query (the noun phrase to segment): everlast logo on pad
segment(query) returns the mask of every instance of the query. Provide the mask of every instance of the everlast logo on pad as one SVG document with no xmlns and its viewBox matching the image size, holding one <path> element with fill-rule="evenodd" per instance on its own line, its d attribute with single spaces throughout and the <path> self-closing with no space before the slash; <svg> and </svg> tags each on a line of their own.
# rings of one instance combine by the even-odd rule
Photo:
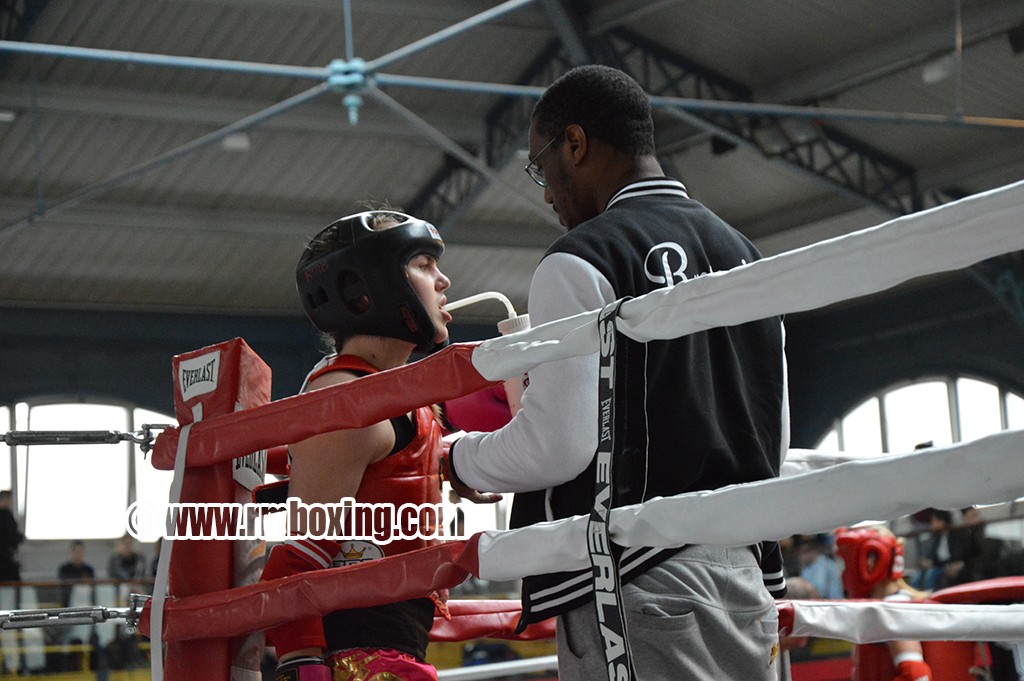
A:
<svg viewBox="0 0 1024 681">
<path fill-rule="evenodd" d="M 267 450 L 263 449 L 245 456 L 232 459 L 232 476 L 237 483 L 250 490 L 264 482 L 266 473 L 267 459 Z"/>
<path fill-rule="evenodd" d="M 213 352 L 183 361 L 178 365 L 178 379 L 183 401 L 187 402 L 197 396 L 216 391 L 219 372 L 220 350 Z"/>
</svg>

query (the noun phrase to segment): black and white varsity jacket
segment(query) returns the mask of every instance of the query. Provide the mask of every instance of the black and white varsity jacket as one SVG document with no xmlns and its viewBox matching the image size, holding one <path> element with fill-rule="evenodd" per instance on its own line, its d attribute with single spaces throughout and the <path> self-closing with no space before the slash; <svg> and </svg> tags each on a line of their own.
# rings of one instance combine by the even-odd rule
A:
<svg viewBox="0 0 1024 681">
<path fill-rule="evenodd" d="M 618 335 L 616 363 L 616 443 L 613 506 L 638 503 L 648 499 L 778 476 L 788 439 L 782 320 L 773 317 L 737 326 L 713 329 L 674 340 L 638 343 Z M 612 197 L 603 213 L 575 227 L 551 246 L 535 272 L 528 306 L 534 325 L 600 307 L 626 296 L 634 297 L 715 271 L 727 270 L 761 257 L 754 245 L 701 204 L 689 198 L 682 183 L 663 177 L 628 184 Z M 515 492 L 512 527 L 588 513 L 593 505 L 597 432 L 597 355 L 548 363 L 531 372 L 522 410 L 507 427 L 489 434 L 471 433 L 457 443 L 455 463 L 459 478 L 476 489 Z M 590 569 L 578 572 L 538 575 L 523 580 L 523 625 L 577 608 L 591 598 Z M 623 583 L 678 550 L 634 547 L 618 552 Z M 773 543 L 761 556 L 766 585 L 776 596 L 784 593 L 779 551 Z"/>
</svg>

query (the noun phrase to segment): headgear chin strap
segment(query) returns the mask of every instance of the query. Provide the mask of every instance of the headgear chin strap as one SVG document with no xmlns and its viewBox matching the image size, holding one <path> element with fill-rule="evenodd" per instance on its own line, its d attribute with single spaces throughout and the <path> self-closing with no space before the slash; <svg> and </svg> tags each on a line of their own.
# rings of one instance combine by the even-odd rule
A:
<svg viewBox="0 0 1024 681">
<path fill-rule="evenodd" d="M 855 598 L 870 598 L 875 586 L 885 580 L 902 578 L 904 573 L 904 560 L 902 544 L 895 536 L 870 529 L 843 529 L 836 531 L 836 550 L 845 563 L 842 578 L 844 586 L 849 596 Z"/>
<path fill-rule="evenodd" d="M 405 214 L 388 211 L 370 211 L 341 218 L 324 229 L 313 240 L 300 259 L 296 272 L 297 290 L 305 312 L 314 325 L 322 331 L 345 335 L 376 335 L 413 342 L 422 353 L 436 349 L 435 339 L 438 331 L 408 279 L 405 267 L 413 257 L 424 253 L 439 259 L 444 249 L 443 241 L 433 225 Z M 382 217 L 395 218 L 398 224 L 378 230 L 372 229 L 373 221 Z"/>
</svg>

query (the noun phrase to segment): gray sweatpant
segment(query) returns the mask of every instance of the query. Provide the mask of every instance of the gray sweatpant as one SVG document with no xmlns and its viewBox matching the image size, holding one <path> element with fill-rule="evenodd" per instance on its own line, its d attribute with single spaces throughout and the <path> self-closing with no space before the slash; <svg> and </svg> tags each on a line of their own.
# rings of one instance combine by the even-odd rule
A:
<svg viewBox="0 0 1024 681">
<path fill-rule="evenodd" d="M 686 548 L 621 587 L 632 659 L 639 681 L 773 681 L 777 680 L 778 618 L 774 601 L 764 586 L 760 569 L 750 548 L 728 548 L 697 545 Z M 560 616 L 557 623 L 559 681 L 604 681 L 608 676 L 593 602 Z"/>
</svg>

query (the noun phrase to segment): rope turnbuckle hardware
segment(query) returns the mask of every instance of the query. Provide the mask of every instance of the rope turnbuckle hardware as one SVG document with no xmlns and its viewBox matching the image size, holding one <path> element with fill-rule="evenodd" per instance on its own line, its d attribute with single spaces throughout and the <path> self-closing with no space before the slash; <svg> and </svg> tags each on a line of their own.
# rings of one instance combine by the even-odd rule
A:
<svg viewBox="0 0 1024 681">
<path fill-rule="evenodd" d="M 139 446 L 143 453 L 149 452 L 156 437 L 152 430 L 161 430 L 172 427 L 168 424 L 143 424 L 142 429 L 130 432 L 108 431 L 11 431 L 4 434 L 3 441 L 9 446 L 58 445 L 97 444 L 115 444 L 125 441 L 129 441 Z"/>
</svg>

